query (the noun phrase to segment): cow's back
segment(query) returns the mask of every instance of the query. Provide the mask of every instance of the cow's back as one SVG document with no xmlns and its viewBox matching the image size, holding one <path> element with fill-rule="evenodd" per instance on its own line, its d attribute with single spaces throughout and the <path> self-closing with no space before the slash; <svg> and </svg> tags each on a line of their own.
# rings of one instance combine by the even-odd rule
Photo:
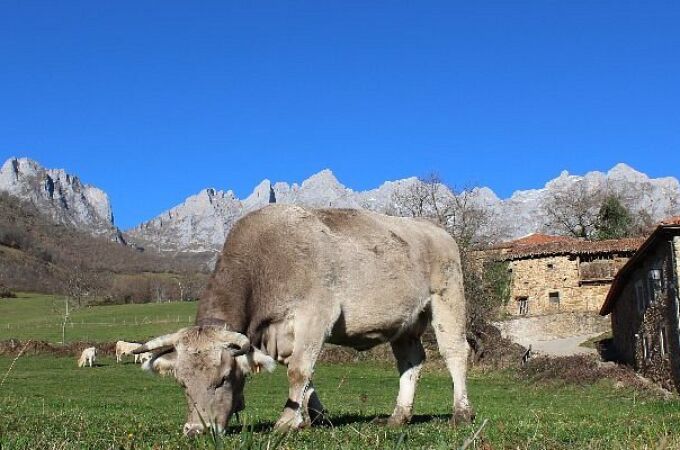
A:
<svg viewBox="0 0 680 450">
<path fill-rule="evenodd" d="M 270 323 L 311 310 L 321 313 L 327 308 L 341 309 L 343 330 L 336 330 L 349 336 L 369 334 L 378 329 L 391 333 L 397 327 L 412 320 L 412 315 L 422 310 L 432 292 L 438 289 L 443 266 L 457 259 L 457 249 L 454 241 L 445 231 L 428 221 L 387 216 L 360 210 L 338 209 L 307 209 L 289 205 L 273 205 L 248 215 L 240 221 L 229 236 L 221 264 L 229 264 L 237 254 L 238 270 L 247 272 L 251 278 L 248 329 L 257 329 L 262 323 Z"/>
</svg>

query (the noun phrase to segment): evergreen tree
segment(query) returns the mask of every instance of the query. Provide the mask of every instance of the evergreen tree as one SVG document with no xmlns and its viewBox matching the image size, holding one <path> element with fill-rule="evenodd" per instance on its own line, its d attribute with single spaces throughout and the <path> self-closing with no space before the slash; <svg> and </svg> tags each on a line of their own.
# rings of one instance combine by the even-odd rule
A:
<svg viewBox="0 0 680 450">
<path fill-rule="evenodd" d="M 597 219 L 595 237 L 597 240 L 616 239 L 630 236 L 634 225 L 633 217 L 629 211 L 616 196 L 608 195 L 604 200 L 599 210 Z"/>
</svg>

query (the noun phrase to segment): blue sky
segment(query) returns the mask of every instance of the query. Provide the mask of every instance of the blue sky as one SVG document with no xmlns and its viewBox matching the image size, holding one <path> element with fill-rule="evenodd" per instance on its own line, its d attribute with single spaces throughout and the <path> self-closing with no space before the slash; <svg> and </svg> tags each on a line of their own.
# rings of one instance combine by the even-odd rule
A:
<svg viewBox="0 0 680 450">
<path fill-rule="evenodd" d="M 48 167 L 62 167 L 109 192 L 119 226 L 125 228 L 150 218 L 207 186 L 233 190 L 242 198 L 262 179 L 299 181 L 324 168 L 331 168 L 343 184 L 358 190 L 375 187 L 383 181 L 438 171 L 451 185 L 488 185 L 503 198 L 520 189 L 539 187 L 565 169 L 573 173 L 607 169 L 622 161 L 652 176 L 680 175 L 680 2 L 585 1 L 423 2 L 302 1 L 298 2 L 51 1 L 5 0 L 0 5 L 0 160 L 13 155 L 32 157 Z"/>
</svg>

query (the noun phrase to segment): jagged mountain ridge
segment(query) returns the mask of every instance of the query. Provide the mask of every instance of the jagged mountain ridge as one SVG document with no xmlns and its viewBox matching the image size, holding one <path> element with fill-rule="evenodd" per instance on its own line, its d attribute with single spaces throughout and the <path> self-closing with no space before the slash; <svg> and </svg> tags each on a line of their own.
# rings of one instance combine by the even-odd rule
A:
<svg viewBox="0 0 680 450">
<path fill-rule="evenodd" d="M 273 183 L 268 180 L 262 181 L 248 197 L 241 201 L 230 191 L 225 192 L 212 189 L 207 189 L 159 216 L 126 232 L 133 238 L 157 246 L 160 251 L 219 252 L 231 225 L 246 213 L 273 202 L 318 207 L 336 207 L 365 208 L 381 212 L 394 211 L 393 193 L 419 182 L 415 177 L 394 181 L 387 181 L 377 188 L 366 191 L 353 191 L 340 183 L 330 170 L 325 169 L 299 184 Z M 547 220 L 542 209 L 543 203 L 557 191 L 568 191 L 582 182 L 591 187 L 606 186 L 609 191 L 632 197 L 629 204 L 638 209 L 644 209 L 655 221 L 680 212 L 680 184 L 676 178 L 670 177 L 652 179 L 624 164 L 618 164 L 606 173 L 594 171 L 583 176 L 571 175 L 565 171 L 539 189 L 516 191 L 509 199 L 501 199 L 488 187 L 475 188 L 472 192 L 472 199 L 492 212 L 493 220 L 488 226 L 503 231 L 500 236 L 511 239 L 539 231 L 550 232 L 546 227 Z"/>
<path fill-rule="evenodd" d="M 273 202 L 318 207 L 365 208 L 381 212 L 395 211 L 394 193 L 420 182 L 415 177 L 386 182 L 377 188 L 365 191 L 354 191 L 341 184 L 330 170 L 326 169 L 299 183 L 273 182 L 265 179 L 242 201 L 233 192 L 209 188 L 189 197 L 182 203 L 152 219 L 126 231 L 125 236 L 129 241 L 164 252 L 215 254 L 220 251 L 227 233 L 235 221 L 245 214 Z M 654 220 L 680 213 L 680 185 L 675 177 L 652 179 L 624 164 L 618 164 L 606 173 L 594 171 L 582 176 L 572 175 L 565 171 L 541 188 L 517 191 L 508 199 L 501 199 L 488 187 L 474 188 L 472 199 L 492 212 L 493 220 L 488 227 L 504 231 L 500 235 L 506 238 L 516 238 L 536 231 L 551 232 L 546 227 L 547 220 L 542 210 L 543 203 L 557 191 L 568 191 L 581 183 L 592 187 L 605 186 L 610 190 L 629 197 L 629 203 L 639 210 L 645 210 Z M 68 174 L 63 170 L 45 169 L 36 162 L 26 158 L 9 158 L 0 169 L 0 189 L 33 204 L 56 222 L 71 226 L 94 235 L 103 235 L 123 242 L 123 237 L 114 224 L 112 209 L 107 195 L 101 189 L 82 183 L 78 177 Z"/>
<path fill-rule="evenodd" d="M 109 198 L 103 190 L 80 181 L 79 177 L 68 173 L 62 169 L 46 169 L 36 162 L 27 158 L 21 158 L 11 157 L 0 167 L 0 190 L 32 204 L 56 223 L 70 226 L 97 236 L 105 236 L 117 241 L 122 241 L 122 236 L 119 230 L 115 227 L 113 213 Z"/>
</svg>

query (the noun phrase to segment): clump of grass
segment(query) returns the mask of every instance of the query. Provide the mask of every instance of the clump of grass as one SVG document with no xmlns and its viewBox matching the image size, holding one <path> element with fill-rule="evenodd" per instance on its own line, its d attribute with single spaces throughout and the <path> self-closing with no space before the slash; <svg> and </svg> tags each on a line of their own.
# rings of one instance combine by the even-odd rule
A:
<svg viewBox="0 0 680 450">
<path fill-rule="evenodd" d="M 640 389 L 648 389 L 649 385 L 636 374 L 632 368 L 612 363 L 603 364 L 596 355 L 575 355 L 563 357 L 548 357 L 542 356 L 530 360 L 528 364 L 518 371 L 519 377 L 533 382 L 554 383 L 581 385 L 592 384 L 604 380 L 609 380 L 615 382 L 620 386 L 625 386 Z"/>
</svg>

